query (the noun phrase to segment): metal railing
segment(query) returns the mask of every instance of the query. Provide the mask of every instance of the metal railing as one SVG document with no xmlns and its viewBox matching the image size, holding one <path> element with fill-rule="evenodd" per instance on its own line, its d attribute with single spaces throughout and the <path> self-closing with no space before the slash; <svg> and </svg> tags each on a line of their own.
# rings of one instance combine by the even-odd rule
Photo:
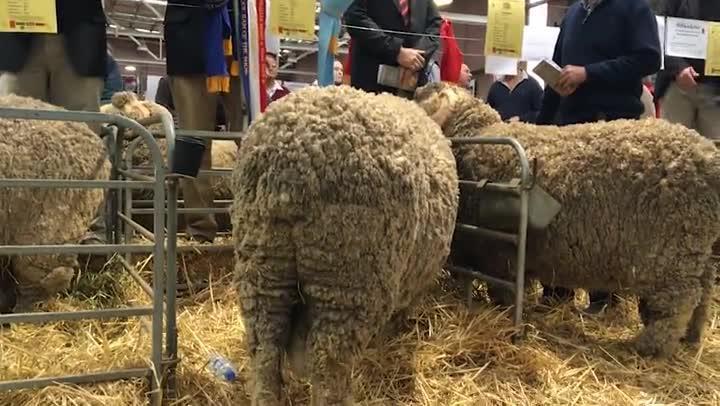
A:
<svg viewBox="0 0 720 406">
<path fill-rule="evenodd" d="M 472 298 L 473 280 L 477 279 L 512 290 L 515 294 L 514 317 L 514 324 L 516 328 L 521 329 L 523 322 L 523 311 L 525 284 L 525 270 L 529 208 L 529 192 L 533 185 L 533 178 L 525 151 L 518 141 L 512 138 L 496 137 L 470 137 L 466 138 L 451 138 L 452 146 L 471 145 L 491 145 L 508 146 L 513 148 L 520 164 L 520 177 L 519 182 L 515 181 L 507 183 L 488 182 L 487 180 L 478 181 L 460 180 L 461 184 L 507 193 L 517 194 L 520 198 L 520 207 L 519 220 L 516 233 L 509 233 L 486 228 L 480 226 L 460 223 L 456 223 L 456 232 L 470 233 L 486 238 L 510 242 L 516 245 L 516 275 L 514 282 L 490 276 L 476 270 L 450 264 L 447 268 L 450 272 L 468 277 L 465 288 L 469 305 Z"/>
<path fill-rule="evenodd" d="M 168 202 L 174 201 L 173 211 L 178 214 L 229 214 L 232 199 L 217 199 L 213 198 L 212 207 L 190 208 L 178 208 L 178 203 L 186 204 L 184 200 L 178 200 L 176 193 L 173 200 L 168 194 Z M 188 130 L 177 129 L 175 132 L 176 136 L 191 137 L 214 141 L 223 140 L 240 142 L 245 134 L 238 132 L 223 132 Z M 128 146 L 125 164 L 127 171 L 139 176 L 143 175 L 152 169 L 146 166 L 133 166 L 133 156 L 140 140 L 135 140 Z M 151 214 L 153 209 L 138 206 L 144 206 L 149 202 L 146 200 L 127 199 L 125 207 L 124 215 L 132 220 L 135 214 Z M 230 244 L 220 245 L 204 244 L 190 247 L 176 247 L 182 251 L 231 251 L 234 247 Z M 211 168 L 200 170 L 198 176 L 205 175 L 228 177 L 232 174 L 232 168 Z M 177 182 L 180 176 L 170 176 L 175 188 L 177 194 Z M 161 132 L 153 132 L 153 137 L 164 138 L 165 134 Z M 175 236 L 170 238 L 177 238 L 177 224 L 174 224 Z M 168 147 L 168 158 L 170 159 L 171 151 Z M 171 233 L 170 227 L 167 233 Z"/>
<path fill-rule="evenodd" d="M 0 188 L 100 188 L 109 190 L 106 200 L 107 243 L 96 245 L 44 245 L 0 246 L 0 256 L 59 254 L 109 255 L 114 254 L 153 254 L 152 286 L 148 285 L 127 262 L 126 269 L 150 296 L 153 305 L 147 306 L 62 312 L 25 313 L 0 315 L 0 323 L 40 323 L 70 320 L 85 320 L 150 316 L 151 320 L 149 330 L 151 335 L 150 368 L 134 368 L 82 374 L 14 380 L 0 382 L 0 391 L 45 387 L 54 384 L 82 384 L 142 377 L 150 378 L 150 398 L 152 405 L 160 405 L 163 398 L 163 376 L 167 365 L 175 365 L 177 352 L 177 338 L 174 308 L 176 269 L 174 253 L 175 240 L 172 235 L 174 183 L 168 181 L 168 224 L 167 255 L 166 259 L 165 212 L 165 192 L 166 170 L 160 150 L 151 133 L 139 123 L 121 116 L 86 112 L 33 110 L 1 108 L 0 118 L 13 119 L 58 121 L 106 124 L 108 154 L 112 163 L 111 180 L 16 179 L 0 179 Z M 132 189 L 153 189 L 153 211 L 154 239 L 152 245 L 129 244 L 128 234 L 121 232 L 130 224 L 120 211 L 124 193 L 129 196 Z M 147 146 L 150 152 L 153 176 L 140 179 L 128 179 L 121 173 L 120 162 L 125 130 L 132 130 Z M 163 123 L 170 153 L 174 145 L 174 131 L 170 114 L 164 111 L 160 118 Z M 167 358 L 163 357 L 164 300 L 167 300 L 166 352 Z"/>
<path fill-rule="evenodd" d="M 193 213 L 229 213 L 231 200 L 217 200 L 213 198 L 213 206 L 219 203 L 229 205 L 225 207 L 187 208 L 178 209 L 178 181 L 183 176 L 170 173 L 167 177 L 167 201 L 162 203 L 167 204 L 167 256 L 173 260 L 168 262 L 167 274 L 168 272 L 167 290 L 174 293 L 167 296 L 166 306 L 167 328 L 166 358 L 171 361 L 167 371 L 166 393 L 173 398 L 176 390 L 175 377 L 175 366 L 178 361 L 178 349 L 176 315 L 177 283 L 177 252 L 213 252 L 232 251 L 232 244 L 184 245 L 178 247 L 178 214 Z M 176 136 L 193 137 L 212 140 L 227 140 L 240 141 L 243 133 L 179 130 L 174 128 L 170 113 L 165 110 L 170 118 L 169 124 L 163 121 L 164 131 L 151 133 L 154 138 L 165 138 L 167 143 L 167 164 L 168 172 L 172 170 Z M 130 228 L 124 229 L 125 239 L 132 238 L 132 229 L 152 241 L 156 241 L 157 237 L 151 232 L 133 219 L 133 214 L 152 214 L 156 208 L 135 208 L 137 202 L 130 193 L 125 195 L 123 210 L 120 216 Z M 124 175 L 136 179 L 143 179 L 152 168 L 148 167 L 134 167 L 133 162 L 134 153 L 141 139 L 137 138 L 131 141 L 126 150 Z M 232 173 L 232 169 L 202 169 L 199 174 L 209 174 L 228 176 Z M 131 268 L 129 254 L 121 263 L 134 279 L 141 281 L 140 276 Z M 156 122 L 155 116 L 139 122 L 146 125 Z M 184 285 L 188 287 L 198 288 L 188 279 Z M 143 286 L 143 290 L 150 294 L 148 286 Z M 157 197 L 153 196 L 153 202 L 157 201 Z"/>
</svg>

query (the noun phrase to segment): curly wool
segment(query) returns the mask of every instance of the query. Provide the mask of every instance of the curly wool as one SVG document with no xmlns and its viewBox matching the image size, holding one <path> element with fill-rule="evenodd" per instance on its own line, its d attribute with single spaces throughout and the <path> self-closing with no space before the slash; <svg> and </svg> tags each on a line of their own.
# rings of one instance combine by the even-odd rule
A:
<svg viewBox="0 0 720 406">
<path fill-rule="evenodd" d="M 42 121 L 7 119 L 0 119 L 0 178 L 41 179 L 109 180 L 110 166 L 102 140 L 85 124 L 56 121 Z M 0 188 L 0 245 L 51 244 L 61 244 L 77 242 L 86 231 L 103 200 L 103 189 Z M 40 300 L 67 288 L 77 265 L 76 256 L 20 256 L 13 259 L 13 272 L 23 299 Z M 62 109 L 34 99 L 12 95 L 0 97 L 0 107 L 11 108 L 58 110 Z"/>
<path fill-rule="evenodd" d="M 449 250 L 457 210 L 458 188 L 457 174 L 450 146 L 437 125 L 414 103 L 386 94 L 376 96 L 343 86 L 303 89 L 274 104 L 250 128 L 233 175 L 234 205 L 232 214 L 233 232 L 236 248 L 236 276 L 255 381 L 254 401 L 260 404 L 278 404 L 281 391 L 279 364 L 284 349 L 290 350 L 297 369 L 302 370 L 306 359 L 316 404 L 337 404 L 347 400 L 351 391 L 350 378 L 353 355 L 364 348 L 393 315 L 399 315 L 435 283 Z"/>
<path fill-rule="evenodd" d="M 545 232 L 530 234 L 528 248 L 528 276 L 536 278 L 546 284 L 565 287 L 629 292 L 640 296 L 646 327 L 638 339 L 638 351 L 649 354 L 665 355 L 673 353 L 682 337 L 695 342 L 701 335 L 711 294 L 714 271 L 710 258 L 712 245 L 720 235 L 720 159 L 714 145 L 692 130 L 661 120 L 624 120 L 558 127 L 515 123 L 492 123 L 490 107 L 479 101 L 467 101 L 468 96 L 455 92 L 464 102 L 453 102 L 457 113 L 443 124 L 448 137 L 495 136 L 513 137 L 523 145 L 530 160 L 539 159 L 537 183 L 562 204 L 562 211 Z M 519 164 L 513 151 L 508 147 L 478 145 L 454 148 L 460 179 L 476 180 L 483 179 L 508 180 L 519 176 Z M 482 254 L 457 241 L 453 247 L 462 251 L 452 256 L 481 266 L 487 271 L 505 271 L 507 267 L 492 268 L 494 264 L 512 262 L 514 249 L 500 249 L 492 242 Z M 458 222 L 477 224 L 475 207 L 479 196 L 463 189 Z M 438 114 L 431 104 L 425 104 L 430 113 Z M 481 126 L 468 125 L 467 122 L 485 123 Z M 440 87 L 439 93 L 451 91 Z M 439 98 L 426 95 L 427 100 Z"/>
</svg>

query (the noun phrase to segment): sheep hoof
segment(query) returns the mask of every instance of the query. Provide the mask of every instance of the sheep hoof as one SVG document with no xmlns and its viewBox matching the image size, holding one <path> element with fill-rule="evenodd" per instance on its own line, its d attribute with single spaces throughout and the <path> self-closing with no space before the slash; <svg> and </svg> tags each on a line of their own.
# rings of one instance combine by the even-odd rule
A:
<svg viewBox="0 0 720 406">
<path fill-rule="evenodd" d="M 686 336 L 681 339 L 681 342 L 688 345 L 692 346 L 699 345 L 702 340 L 701 334 L 697 333 L 688 333 Z"/>
<path fill-rule="evenodd" d="M 675 343 L 667 342 L 662 343 L 662 340 L 649 334 L 642 333 L 635 342 L 635 348 L 638 354 L 643 357 L 651 357 L 659 359 L 667 358 L 674 354 L 678 348 L 679 342 Z"/>
</svg>

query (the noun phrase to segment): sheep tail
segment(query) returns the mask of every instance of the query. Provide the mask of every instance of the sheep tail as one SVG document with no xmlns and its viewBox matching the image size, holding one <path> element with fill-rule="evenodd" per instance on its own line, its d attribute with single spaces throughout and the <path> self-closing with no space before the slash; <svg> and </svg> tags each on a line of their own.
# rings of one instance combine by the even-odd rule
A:
<svg viewBox="0 0 720 406">
<path fill-rule="evenodd" d="M 268 209 L 271 215 L 277 218 L 288 220 L 292 220 L 305 215 L 308 201 L 308 187 L 306 179 L 302 172 L 294 168 L 285 168 L 270 181 L 270 195 L 274 197 L 268 200 Z"/>
</svg>

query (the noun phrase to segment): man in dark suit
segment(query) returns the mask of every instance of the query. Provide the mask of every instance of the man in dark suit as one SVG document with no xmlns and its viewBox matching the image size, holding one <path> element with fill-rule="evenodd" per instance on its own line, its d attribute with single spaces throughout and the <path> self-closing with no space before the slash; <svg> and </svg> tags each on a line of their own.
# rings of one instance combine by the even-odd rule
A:
<svg viewBox="0 0 720 406">
<path fill-rule="evenodd" d="M 397 94 L 399 90 L 378 84 L 377 78 L 380 65 L 401 66 L 415 72 L 421 73 L 426 67 L 439 46 L 439 32 L 442 21 L 433 0 L 355 0 L 345 13 L 344 20 L 352 40 L 352 49 L 350 73 L 352 86 L 371 92 L 385 92 Z M 427 75 L 419 74 L 418 85 L 423 85 Z"/>
<path fill-rule="evenodd" d="M 215 10 L 225 5 L 232 6 L 232 2 L 225 0 L 169 0 L 165 15 L 164 34 L 167 52 L 167 73 L 170 79 L 175 110 L 177 114 L 180 128 L 188 130 L 200 130 L 211 131 L 215 130 L 217 118 L 217 102 L 222 101 L 226 111 L 230 131 L 242 131 L 244 108 L 240 77 L 230 77 L 230 93 L 212 93 L 208 91 L 206 70 L 207 62 L 206 50 L 208 14 L 209 10 Z M 214 197 L 213 191 L 208 176 L 203 175 L 193 180 L 180 180 L 186 207 L 191 208 L 211 207 Z M 191 238 L 203 242 L 213 242 L 217 232 L 217 224 L 213 214 L 187 214 L 187 232 Z M 208 170 L 212 165 L 212 143 L 208 141 L 201 167 Z M 231 24 L 234 23 L 231 10 Z"/>
<path fill-rule="evenodd" d="M 31 97 L 72 110 L 98 111 L 100 95 L 106 71 L 106 22 L 101 0 L 57 0 L 56 6 L 57 14 L 58 35 L 26 33 L 0 33 L 0 49 L 2 53 L 0 60 L 0 94 L 14 94 Z"/>
</svg>

